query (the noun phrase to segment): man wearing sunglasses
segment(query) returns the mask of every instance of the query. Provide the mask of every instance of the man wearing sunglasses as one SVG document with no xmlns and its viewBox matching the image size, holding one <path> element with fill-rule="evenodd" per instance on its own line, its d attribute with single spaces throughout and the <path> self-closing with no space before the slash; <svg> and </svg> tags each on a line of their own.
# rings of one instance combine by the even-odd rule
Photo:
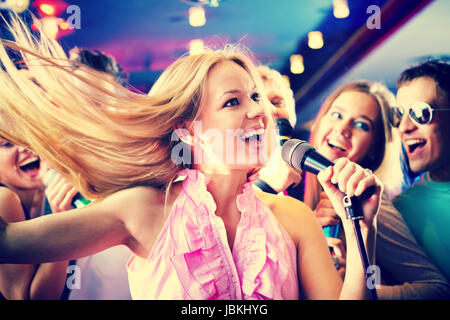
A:
<svg viewBox="0 0 450 320">
<path fill-rule="evenodd" d="M 425 173 L 418 182 L 397 197 L 393 202 L 396 208 L 402 215 L 415 237 L 446 278 L 450 282 L 450 63 L 442 60 L 430 60 L 419 65 L 408 69 L 401 74 L 397 82 L 397 106 L 390 109 L 390 124 L 397 129 L 403 143 L 411 171 Z"/>
</svg>

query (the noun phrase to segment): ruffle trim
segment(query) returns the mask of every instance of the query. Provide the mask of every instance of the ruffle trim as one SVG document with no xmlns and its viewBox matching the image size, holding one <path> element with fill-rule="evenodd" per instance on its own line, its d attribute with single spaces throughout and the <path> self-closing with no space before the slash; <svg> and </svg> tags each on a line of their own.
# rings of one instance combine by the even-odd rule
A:
<svg viewBox="0 0 450 320">
<path fill-rule="evenodd" d="M 256 179 L 256 175 L 250 177 L 248 182 L 244 184 L 243 191 L 236 199 L 236 204 L 242 216 L 237 228 L 233 252 L 229 249 L 225 227 L 221 218 L 215 215 L 216 205 L 212 196 L 207 189 L 208 180 L 199 170 L 185 169 L 178 174 L 187 178 L 183 182 L 184 196 L 179 196 L 172 209 L 170 216 L 169 232 L 172 252 L 168 257 L 188 298 L 195 299 L 232 299 L 236 300 L 245 299 L 281 299 L 282 287 L 288 276 L 289 267 L 286 259 L 277 259 L 286 255 L 281 248 L 285 248 L 286 244 L 276 221 L 271 215 L 270 211 L 256 196 L 253 191 L 252 182 Z"/>
</svg>

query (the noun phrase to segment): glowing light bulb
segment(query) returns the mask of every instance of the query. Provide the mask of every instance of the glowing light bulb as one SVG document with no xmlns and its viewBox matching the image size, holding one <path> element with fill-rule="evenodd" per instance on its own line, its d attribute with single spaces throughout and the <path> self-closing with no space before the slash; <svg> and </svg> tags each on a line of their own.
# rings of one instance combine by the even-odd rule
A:
<svg viewBox="0 0 450 320">
<path fill-rule="evenodd" d="M 42 25 L 42 29 L 46 36 L 52 39 L 56 39 L 58 35 L 59 30 L 59 26 L 62 20 L 61 18 L 51 17 L 46 17 L 42 19 L 41 18 Z"/>
<path fill-rule="evenodd" d="M 68 22 L 64 21 L 63 21 L 59 24 L 59 28 L 62 30 L 66 30 L 70 28 L 70 26 Z"/>
<path fill-rule="evenodd" d="M 290 69 L 291 73 L 296 74 L 300 74 L 304 72 L 303 56 L 299 54 L 295 54 L 290 56 Z"/>
<path fill-rule="evenodd" d="M 194 39 L 190 41 L 189 46 L 189 54 L 192 55 L 200 54 L 204 52 L 204 41 L 200 39 Z"/>
<path fill-rule="evenodd" d="M 28 7 L 30 3 L 30 1 L 28 0 L 6 0 L 6 5 L 12 10 L 17 13 L 20 13 L 26 10 Z"/>
<path fill-rule="evenodd" d="M 312 31 L 308 33 L 308 46 L 312 49 L 319 49 L 323 47 L 324 43 L 322 33 L 319 31 Z"/>
<path fill-rule="evenodd" d="M 195 27 L 199 27 L 205 25 L 206 21 L 206 19 L 205 12 L 203 7 L 191 7 L 189 10 L 189 22 L 191 26 Z"/>
<path fill-rule="evenodd" d="M 54 15 L 55 13 L 55 7 L 50 4 L 46 3 L 42 3 L 39 7 L 39 8 L 44 14 L 49 15 Z"/>
<path fill-rule="evenodd" d="M 333 13 L 335 17 L 340 19 L 348 17 L 350 13 L 347 0 L 333 0 Z"/>
</svg>

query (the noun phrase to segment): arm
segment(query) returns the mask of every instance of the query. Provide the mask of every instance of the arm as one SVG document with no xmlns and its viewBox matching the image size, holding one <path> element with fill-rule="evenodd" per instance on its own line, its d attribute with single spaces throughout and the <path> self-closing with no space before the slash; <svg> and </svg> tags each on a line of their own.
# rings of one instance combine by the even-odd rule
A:
<svg viewBox="0 0 450 320">
<path fill-rule="evenodd" d="M 380 265 L 382 278 L 385 283 L 378 291 L 380 299 L 448 299 L 450 296 L 450 285 L 446 279 L 439 270 L 432 262 L 423 249 L 417 242 L 400 214 L 395 208 L 390 201 L 383 199 L 380 211 L 378 215 L 378 225 L 377 246 L 376 250 L 377 256 L 377 264 Z"/>
<path fill-rule="evenodd" d="M 370 264 L 373 264 L 375 254 L 376 226 L 376 215 L 379 209 L 381 199 L 382 187 L 381 183 L 377 177 L 356 164 L 342 157 L 336 161 L 334 166 L 322 171 L 318 174 L 318 179 L 332 203 L 338 215 L 340 216 L 345 234 L 347 247 L 347 254 L 346 273 L 343 287 L 340 297 L 342 299 L 361 299 L 369 297 L 365 277 L 365 272 L 362 265 L 356 238 L 351 221 L 346 219 L 345 212 L 342 201 L 345 194 L 352 196 L 358 196 L 362 194 L 364 190 L 373 185 L 377 187 L 375 193 L 368 199 L 362 202 L 363 219 L 359 221 L 363 238 L 367 251 Z"/>
<path fill-rule="evenodd" d="M 338 273 L 332 261 L 327 243 L 322 230 L 312 212 L 310 212 L 303 217 L 301 223 L 302 227 L 299 233 L 298 250 L 298 262 L 299 276 L 304 297 L 307 299 L 338 299 L 343 285 L 342 278 Z"/>
<path fill-rule="evenodd" d="M 150 249 L 137 241 L 128 228 L 144 227 L 139 219 L 146 219 L 145 224 L 150 223 L 152 214 L 148 209 L 148 202 L 152 200 L 153 189 L 145 187 L 138 187 L 121 191 L 101 201 L 83 208 L 40 217 L 35 219 L 18 223 L 12 223 L 0 222 L 0 263 L 33 263 L 65 260 L 87 256 L 119 244 L 127 244 L 132 251 L 141 256 L 146 255 Z M 143 204 L 145 198 L 147 203 Z"/>
<path fill-rule="evenodd" d="M 65 283 L 66 275 L 67 261 L 43 264 L 40 265 L 26 264 L 0 264 L 0 290 L 7 299 L 60 299 Z M 25 216 L 18 197 L 11 190 L 5 189 L 0 191 L 0 215 L 6 220 L 10 222 L 17 222 L 25 220 Z"/>
<path fill-rule="evenodd" d="M 297 248 L 298 256 L 298 272 L 300 285 L 302 292 L 302 296 L 307 299 L 338 299 L 342 286 L 342 280 L 335 268 L 333 264 L 325 238 L 320 226 L 310 208 L 302 202 L 289 196 L 281 196 L 264 193 L 258 191 L 257 194 L 263 202 L 269 206 L 278 220 L 288 233 L 295 244 Z"/>
</svg>

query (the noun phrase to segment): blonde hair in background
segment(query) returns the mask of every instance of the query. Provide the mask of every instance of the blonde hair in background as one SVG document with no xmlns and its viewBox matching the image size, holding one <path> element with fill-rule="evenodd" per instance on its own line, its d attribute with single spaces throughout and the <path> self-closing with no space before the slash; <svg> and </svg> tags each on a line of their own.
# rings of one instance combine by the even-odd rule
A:
<svg viewBox="0 0 450 320">
<path fill-rule="evenodd" d="M 273 83 L 277 88 L 284 99 L 285 107 L 288 111 L 289 117 L 289 121 L 294 128 L 297 120 L 295 105 L 295 101 L 293 92 L 290 86 L 289 80 L 287 77 L 283 76 L 276 70 L 270 68 L 264 65 L 259 65 L 261 66 L 257 66 L 257 70 L 263 81 L 269 81 Z"/>
<path fill-rule="evenodd" d="M 208 73 L 213 66 L 224 60 L 236 62 L 249 72 L 258 88 L 262 87 L 254 66 L 239 46 L 229 46 L 223 50 L 209 51 L 198 55 L 182 57 L 166 69 L 147 95 L 132 92 L 118 84 L 105 78 L 102 74 L 82 65 L 73 70 L 73 62 L 69 61 L 58 43 L 43 36 L 38 39 L 31 34 L 19 17 L 12 17 L 10 29 L 14 37 L 14 42 L 2 41 L 0 48 L 0 61 L 4 67 L 0 72 L 0 134 L 15 143 L 31 148 L 49 162 L 53 167 L 67 178 L 89 199 L 103 198 L 121 189 L 139 185 L 148 185 L 163 189 L 169 185 L 183 165 L 171 162 L 171 150 L 174 144 L 171 138 L 174 128 L 193 121 L 197 117 Z M 20 55 L 27 67 L 27 72 L 19 71 L 6 51 L 13 50 Z M 106 80 L 110 86 L 101 86 Z"/>
<path fill-rule="evenodd" d="M 389 125 L 388 114 L 389 109 L 395 102 L 395 98 L 392 92 L 381 83 L 365 80 L 361 80 L 346 84 L 338 88 L 329 95 L 322 105 L 314 121 L 309 139 L 312 146 L 317 146 L 316 140 L 318 128 L 323 117 L 327 114 L 333 103 L 343 92 L 353 91 L 366 93 L 374 98 L 377 102 L 379 109 L 379 114 L 375 128 L 374 134 L 375 138 L 371 147 L 366 156 L 359 164 L 364 167 L 371 169 L 380 179 L 384 185 L 384 192 L 390 200 L 400 192 L 402 175 L 400 160 L 401 147 L 399 138 Z M 319 202 L 322 189 L 315 175 L 306 172 L 305 187 L 305 202 L 314 210 Z"/>
</svg>

